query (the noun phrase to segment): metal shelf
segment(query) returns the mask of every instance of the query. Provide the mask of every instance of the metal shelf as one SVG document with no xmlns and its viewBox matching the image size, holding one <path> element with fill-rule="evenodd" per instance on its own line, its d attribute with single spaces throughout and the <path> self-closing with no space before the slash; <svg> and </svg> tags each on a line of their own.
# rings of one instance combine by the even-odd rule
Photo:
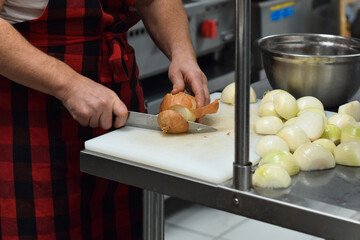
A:
<svg viewBox="0 0 360 240">
<path fill-rule="evenodd" d="M 144 189 L 178 198 L 235 214 L 243 216 L 328 239 L 357 239 L 360 234 L 360 206 L 359 202 L 360 196 L 360 168 L 337 166 L 333 169 L 329 170 L 310 172 L 301 172 L 292 178 L 293 183 L 290 188 L 278 190 L 274 189 L 268 189 L 252 188 L 248 191 L 241 191 L 233 188 L 231 181 L 220 184 L 214 184 L 187 177 L 174 173 L 113 157 L 86 150 L 82 150 L 80 157 L 80 165 L 81 171 L 104 178 L 138 187 Z"/>
</svg>

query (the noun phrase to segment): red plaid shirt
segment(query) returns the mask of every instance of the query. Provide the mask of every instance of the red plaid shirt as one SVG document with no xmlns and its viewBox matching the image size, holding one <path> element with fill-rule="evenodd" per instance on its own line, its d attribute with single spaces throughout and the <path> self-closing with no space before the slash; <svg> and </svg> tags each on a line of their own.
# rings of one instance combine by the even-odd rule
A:
<svg viewBox="0 0 360 240">
<path fill-rule="evenodd" d="M 0 76 L 0 240 L 28 239 L 141 239 L 142 225 L 141 190 L 81 173 L 79 169 L 79 153 L 83 148 L 84 141 L 103 133 L 104 131 L 80 126 L 62 106 L 60 102 L 52 97 L 20 85 Z M 65 62 L 81 74 L 105 85 L 117 92 L 129 109 L 145 112 L 143 93 L 138 80 L 138 71 L 133 50 L 127 43 L 126 31 L 140 19 L 131 9 L 135 0 L 50 0 L 48 6 L 40 18 L 30 21 L 14 25 L 31 43 L 43 51 Z"/>
</svg>

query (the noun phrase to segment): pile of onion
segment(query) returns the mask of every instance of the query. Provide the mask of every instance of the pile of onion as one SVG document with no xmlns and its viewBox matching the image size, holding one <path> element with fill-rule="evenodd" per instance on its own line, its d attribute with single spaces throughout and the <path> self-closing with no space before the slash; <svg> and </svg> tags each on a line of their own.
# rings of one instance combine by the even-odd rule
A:
<svg viewBox="0 0 360 240">
<path fill-rule="evenodd" d="M 183 133 L 188 131 L 189 126 L 188 121 L 195 121 L 200 118 L 208 114 L 217 113 L 219 106 L 219 99 L 217 99 L 213 102 L 205 106 L 198 108 L 196 106 L 196 101 L 194 97 L 183 92 L 179 92 L 181 93 L 173 94 L 169 93 L 165 95 L 159 109 L 158 122 L 159 126 L 162 130 L 162 133 Z"/>
</svg>

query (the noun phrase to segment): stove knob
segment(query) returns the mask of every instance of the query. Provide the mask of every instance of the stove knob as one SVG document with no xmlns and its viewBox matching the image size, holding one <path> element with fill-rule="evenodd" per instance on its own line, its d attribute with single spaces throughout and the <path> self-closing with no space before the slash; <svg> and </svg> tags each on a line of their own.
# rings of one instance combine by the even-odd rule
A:
<svg viewBox="0 0 360 240">
<path fill-rule="evenodd" d="M 211 20 L 204 20 L 201 25 L 201 33 L 202 37 L 207 38 L 216 38 L 217 34 L 217 21 Z"/>
</svg>

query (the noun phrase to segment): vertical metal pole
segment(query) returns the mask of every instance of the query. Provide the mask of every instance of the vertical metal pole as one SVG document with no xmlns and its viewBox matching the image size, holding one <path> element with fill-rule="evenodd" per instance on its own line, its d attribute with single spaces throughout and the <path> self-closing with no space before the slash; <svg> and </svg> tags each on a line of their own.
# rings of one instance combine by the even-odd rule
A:
<svg viewBox="0 0 360 240">
<path fill-rule="evenodd" d="M 233 184 L 236 189 L 243 190 L 249 190 L 251 186 L 251 164 L 249 161 L 249 105 L 250 75 L 251 63 L 250 59 L 251 23 L 250 25 L 251 17 L 251 0 L 236 0 L 235 41 L 235 80 L 236 84 L 235 115 L 235 160 L 233 168 Z"/>
<path fill-rule="evenodd" d="M 163 194 L 161 194 L 147 190 L 143 190 L 143 240 L 164 240 L 164 198 Z"/>
</svg>

